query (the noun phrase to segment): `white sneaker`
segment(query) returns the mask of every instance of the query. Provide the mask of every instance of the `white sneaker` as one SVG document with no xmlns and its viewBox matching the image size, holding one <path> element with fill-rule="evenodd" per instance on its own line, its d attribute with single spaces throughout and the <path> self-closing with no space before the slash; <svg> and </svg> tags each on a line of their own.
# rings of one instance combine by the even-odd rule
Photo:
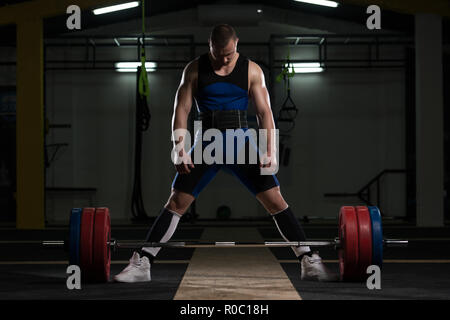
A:
<svg viewBox="0 0 450 320">
<path fill-rule="evenodd" d="M 310 256 L 304 255 L 301 261 L 301 280 L 322 281 L 324 282 L 337 281 L 339 280 L 339 276 L 329 271 L 323 263 L 321 258 L 316 251 Z"/>
<path fill-rule="evenodd" d="M 113 278 L 117 282 L 124 282 L 128 283 L 141 282 L 151 281 L 151 275 L 150 270 L 151 266 L 148 258 L 144 256 L 141 258 L 138 252 L 134 252 L 132 257 L 131 257 L 129 265 L 120 273 Z"/>
</svg>

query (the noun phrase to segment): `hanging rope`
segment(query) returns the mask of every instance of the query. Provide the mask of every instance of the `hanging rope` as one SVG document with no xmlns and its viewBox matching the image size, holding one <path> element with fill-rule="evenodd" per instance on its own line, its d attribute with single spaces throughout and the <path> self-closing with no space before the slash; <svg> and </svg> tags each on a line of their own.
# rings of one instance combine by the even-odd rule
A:
<svg viewBox="0 0 450 320">
<path fill-rule="evenodd" d="M 286 97 L 283 103 L 280 108 L 277 119 L 277 123 L 280 131 L 287 133 L 291 132 L 295 125 L 295 119 L 298 113 L 298 109 L 295 104 L 291 97 L 290 84 L 290 79 L 296 74 L 290 60 L 290 50 L 288 45 L 288 51 L 285 65 L 283 68 L 281 73 L 277 76 L 276 81 L 279 82 L 284 79 L 284 85 L 286 93 Z M 291 71 L 288 70 L 291 69 Z"/>
<path fill-rule="evenodd" d="M 139 93 L 142 99 L 143 96 L 148 97 L 149 93 L 149 89 L 147 73 L 145 65 L 146 61 L 145 48 L 145 0 L 141 0 L 142 14 L 142 44 L 141 51 L 140 55 L 141 67 L 139 74 Z"/>
<path fill-rule="evenodd" d="M 289 165 L 290 154 L 291 150 L 289 146 L 290 142 L 290 132 L 295 128 L 295 120 L 298 110 L 294 102 L 291 97 L 290 84 L 290 79 L 296 74 L 290 59 L 290 49 L 288 44 L 288 51 L 285 64 L 283 67 L 282 72 L 277 76 L 276 81 L 280 83 L 283 79 L 286 93 L 286 97 L 278 112 L 277 123 L 277 127 L 280 131 L 279 152 L 279 156 L 281 165 L 285 166 Z"/>
<path fill-rule="evenodd" d="M 139 54 L 141 65 L 137 71 L 136 109 L 136 121 L 135 144 L 134 178 L 132 197 L 132 204 L 131 208 L 133 216 L 135 220 L 147 220 L 148 218 L 144 206 L 144 202 L 142 196 L 142 187 L 141 178 L 142 174 L 141 170 L 142 154 L 142 148 L 143 132 L 148 130 L 150 123 L 151 116 L 147 100 L 149 93 L 149 87 L 146 67 L 145 66 L 146 61 L 145 48 L 145 0 L 141 0 L 142 14 L 142 45 Z M 138 40 L 138 48 L 139 46 L 139 38 Z"/>
</svg>

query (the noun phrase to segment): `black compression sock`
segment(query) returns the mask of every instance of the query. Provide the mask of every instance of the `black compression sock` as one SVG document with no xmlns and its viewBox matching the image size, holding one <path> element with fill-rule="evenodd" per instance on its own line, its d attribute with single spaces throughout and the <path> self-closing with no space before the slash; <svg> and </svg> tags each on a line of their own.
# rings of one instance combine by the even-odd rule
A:
<svg viewBox="0 0 450 320">
<path fill-rule="evenodd" d="M 290 207 L 288 207 L 282 211 L 272 215 L 278 229 L 283 238 L 287 241 L 306 241 L 306 237 L 303 229 L 294 215 Z"/>
<path fill-rule="evenodd" d="M 139 253 L 141 257 L 145 257 L 144 256 L 148 258 L 151 265 L 153 264 L 155 257 L 151 254 L 143 250 L 140 250 Z"/>
<path fill-rule="evenodd" d="M 181 216 L 180 214 L 176 213 L 165 208 L 163 208 L 155 221 L 152 226 L 145 239 L 145 242 L 165 242 L 169 241 L 175 231 Z M 141 256 L 146 256 L 149 260 L 152 265 L 156 256 L 161 248 L 153 247 L 140 248 L 139 252 Z"/>
<path fill-rule="evenodd" d="M 307 252 L 299 256 L 298 255 L 298 259 L 301 263 L 302 258 L 306 255 L 310 257 L 312 257 L 312 253 L 314 252 L 310 251 L 308 252 Z"/>
</svg>

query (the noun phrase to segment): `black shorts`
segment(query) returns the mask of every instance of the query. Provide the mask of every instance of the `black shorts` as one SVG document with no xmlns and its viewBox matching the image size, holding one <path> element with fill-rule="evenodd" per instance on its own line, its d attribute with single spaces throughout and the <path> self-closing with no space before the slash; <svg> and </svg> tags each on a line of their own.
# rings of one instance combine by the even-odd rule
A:
<svg viewBox="0 0 450 320">
<path fill-rule="evenodd" d="M 190 173 L 186 174 L 182 174 L 176 173 L 172 184 L 172 188 L 192 195 L 196 198 L 221 169 L 231 172 L 234 176 L 238 178 L 243 185 L 254 195 L 270 189 L 274 187 L 279 186 L 279 182 L 275 174 L 269 175 L 261 175 L 259 163 L 251 163 L 249 160 L 249 151 L 251 147 L 258 152 L 258 148 L 252 140 L 246 139 L 245 144 L 245 149 L 235 146 L 236 155 L 245 150 L 245 163 L 241 164 L 234 162 L 234 164 L 228 164 L 223 161 L 220 163 L 207 164 L 203 162 L 202 164 L 194 164 L 195 168 L 189 168 Z M 195 144 L 188 153 L 192 155 Z M 225 149 L 223 153 L 225 159 L 226 155 Z M 203 150 L 207 144 L 203 143 Z"/>
</svg>

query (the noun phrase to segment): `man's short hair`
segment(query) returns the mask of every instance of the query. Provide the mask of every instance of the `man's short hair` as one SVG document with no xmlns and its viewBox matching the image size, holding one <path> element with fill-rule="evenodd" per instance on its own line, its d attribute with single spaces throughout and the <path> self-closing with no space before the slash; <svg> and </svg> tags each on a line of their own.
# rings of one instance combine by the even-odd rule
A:
<svg viewBox="0 0 450 320">
<path fill-rule="evenodd" d="M 236 40 L 237 36 L 235 31 L 233 27 L 227 24 L 221 24 L 214 26 L 210 34 L 210 36 L 209 40 L 213 46 L 221 48 L 227 47 L 226 46 L 231 39 Z"/>
</svg>

